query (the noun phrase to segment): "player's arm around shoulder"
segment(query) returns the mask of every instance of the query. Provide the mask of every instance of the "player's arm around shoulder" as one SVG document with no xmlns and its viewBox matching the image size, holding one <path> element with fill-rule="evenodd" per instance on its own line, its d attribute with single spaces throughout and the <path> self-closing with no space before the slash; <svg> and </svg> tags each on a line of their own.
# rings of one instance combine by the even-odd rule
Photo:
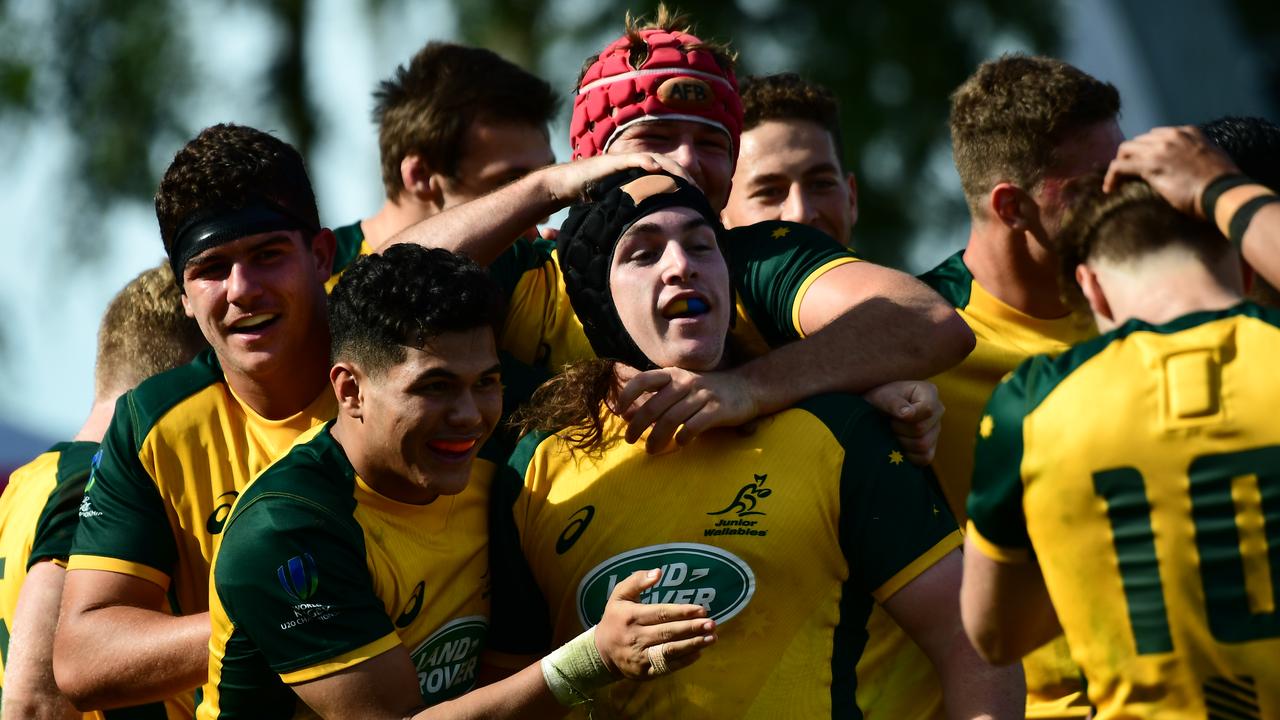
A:
<svg viewBox="0 0 1280 720">
<path fill-rule="evenodd" d="M 134 423 L 133 391 L 122 396 L 93 467 L 79 510 L 79 522 L 69 558 L 53 652 L 54 671 L 59 687 L 79 709 L 102 709 L 127 706 L 165 699 L 198 686 L 206 673 L 207 613 L 178 617 L 165 611 L 170 574 L 176 560 L 176 548 L 161 497 L 138 457 Z"/>
<path fill-rule="evenodd" d="M 1032 549 L 1023 508 L 1023 422 L 1036 391 L 1036 372 L 1049 361 L 1045 358 L 1031 358 L 999 384 L 989 400 L 979 424 L 971 492 L 967 504 L 969 527 L 966 537 L 961 603 L 964 627 L 975 648 L 988 661 L 999 664 L 1012 663 L 1061 632 Z"/>
<path fill-rule="evenodd" d="M 852 569 L 859 574 L 861 583 L 930 658 L 941 680 L 948 718 L 1022 718 L 1026 690 L 1020 667 L 993 668 L 981 659 L 970 644 L 962 626 L 958 598 L 961 581 L 960 533 L 929 471 L 907 463 L 883 416 L 867 407 L 850 416 L 841 438 L 847 452 L 841 486 L 841 541 Z"/>
</svg>

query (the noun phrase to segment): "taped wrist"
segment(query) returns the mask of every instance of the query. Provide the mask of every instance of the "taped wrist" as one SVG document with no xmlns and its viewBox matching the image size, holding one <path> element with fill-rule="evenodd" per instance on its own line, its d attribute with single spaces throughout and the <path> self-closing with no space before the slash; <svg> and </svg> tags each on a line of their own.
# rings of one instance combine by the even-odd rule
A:
<svg viewBox="0 0 1280 720">
<path fill-rule="evenodd" d="M 612 682 L 614 678 L 603 662 L 595 643 L 595 626 L 589 629 L 543 658 L 540 663 L 544 680 L 558 702 L 566 706 L 578 705 L 589 701 L 594 693 Z"/>
</svg>

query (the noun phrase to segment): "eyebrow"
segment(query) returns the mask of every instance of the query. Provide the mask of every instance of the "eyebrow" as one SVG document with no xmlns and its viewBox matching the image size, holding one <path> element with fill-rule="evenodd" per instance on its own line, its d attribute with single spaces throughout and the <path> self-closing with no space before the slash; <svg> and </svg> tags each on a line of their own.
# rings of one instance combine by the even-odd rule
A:
<svg viewBox="0 0 1280 720">
<path fill-rule="evenodd" d="M 780 182 L 788 182 L 790 178 L 784 174 L 778 173 L 769 173 L 752 177 L 749 181 L 750 185 L 754 186 Z M 802 178 L 816 174 L 826 173 L 839 174 L 840 172 L 839 168 L 828 162 L 824 162 L 805 169 L 802 173 Z"/>
<path fill-rule="evenodd" d="M 455 379 L 461 376 L 459 374 L 442 368 L 433 368 L 415 378 L 414 382 L 416 383 L 434 379 Z M 502 369 L 501 363 L 499 362 L 479 373 L 480 377 L 495 374 L 500 374 Z"/>
<path fill-rule="evenodd" d="M 658 223 L 646 222 L 632 226 L 629 230 L 627 234 L 659 234 L 663 232 L 663 228 Z M 682 225 L 679 231 L 681 235 L 685 235 L 703 226 L 709 226 L 708 222 L 702 215 L 687 221 Z"/>
</svg>

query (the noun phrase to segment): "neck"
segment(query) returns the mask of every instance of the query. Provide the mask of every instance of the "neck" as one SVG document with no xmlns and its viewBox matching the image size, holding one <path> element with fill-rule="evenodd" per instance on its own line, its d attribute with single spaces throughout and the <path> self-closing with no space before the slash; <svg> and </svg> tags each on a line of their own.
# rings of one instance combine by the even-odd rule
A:
<svg viewBox="0 0 1280 720">
<path fill-rule="evenodd" d="M 1032 317 L 1043 319 L 1056 319 L 1069 314 L 1070 310 L 1060 297 L 1057 258 L 1028 232 L 1013 231 L 1001 223 L 975 220 L 972 225 L 968 245 L 963 257 L 965 264 L 982 287 L 1002 302 Z"/>
<path fill-rule="evenodd" d="M 1110 307 L 1110 318 L 1097 317 L 1100 329 L 1106 331 L 1135 319 L 1153 325 L 1160 325 L 1193 312 L 1223 310 L 1238 304 L 1243 299 L 1238 277 L 1233 280 L 1210 268 L 1188 253 L 1170 253 L 1142 258 L 1140 263 L 1113 264 L 1103 263 L 1096 268 L 1099 283 Z"/>
<path fill-rule="evenodd" d="M 338 416 L 330 430 L 331 435 L 340 446 L 357 475 L 371 488 L 382 496 L 403 503 L 421 505 L 429 504 L 437 498 L 438 494 L 407 482 L 397 482 L 380 468 L 373 464 L 366 450 L 361 419 L 344 414 L 340 407 Z"/>
<path fill-rule="evenodd" d="M 308 335 L 312 339 L 287 362 L 279 362 L 271 370 L 252 374 L 229 371 L 223 366 L 227 383 L 240 399 L 259 415 L 268 420 L 279 420 L 292 416 L 309 406 L 328 385 L 328 348 L 329 336 L 326 327 L 313 329 Z"/>
<path fill-rule="evenodd" d="M 74 441 L 95 442 L 101 442 L 113 416 L 115 404 L 122 392 L 117 392 L 96 399 L 85 422 L 73 438 Z"/>
<path fill-rule="evenodd" d="M 387 199 L 377 213 L 361 222 L 361 228 L 366 240 L 375 253 L 379 253 L 392 243 L 395 236 L 409 227 L 435 214 L 436 210 L 432 206 L 411 199 L 402 194 L 398 200 Z"/>
</svg>

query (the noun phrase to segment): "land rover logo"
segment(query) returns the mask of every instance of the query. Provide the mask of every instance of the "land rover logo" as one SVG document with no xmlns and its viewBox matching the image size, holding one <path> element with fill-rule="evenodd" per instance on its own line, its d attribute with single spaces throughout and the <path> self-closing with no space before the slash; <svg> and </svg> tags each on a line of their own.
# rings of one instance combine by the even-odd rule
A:
<svg viewBox="0 0 1280 720">
<path fill-rule="evenodd" d="M 749 603 L 755 591 L 755 576 L 749 565 L 732 553 L 713 546 L 693 543 L 671 543 L 636 549 L 615 556 L 598 565 L 583 578 L 577 592 L 579 617 L 585 628 L 599 623 L 606 603 L 616 585 L 635 571 L 661 567 L 663 574 L 657 585 L 641 596 L 641 603 L 681 603 L 700 604 L 707 608 L 710 618 L 721 624 L 733 617 Z"/>
<path fill-rule="evenodd" d="M 437 630 L 415 649 L 411 656 L 417 670 L 421 695 L 429 706 L 463 694 L 474 686 L 479 655 L 487 633 L 487 620 L 481 616 L 471 616 L 454 620 Z"/>
</svg>

